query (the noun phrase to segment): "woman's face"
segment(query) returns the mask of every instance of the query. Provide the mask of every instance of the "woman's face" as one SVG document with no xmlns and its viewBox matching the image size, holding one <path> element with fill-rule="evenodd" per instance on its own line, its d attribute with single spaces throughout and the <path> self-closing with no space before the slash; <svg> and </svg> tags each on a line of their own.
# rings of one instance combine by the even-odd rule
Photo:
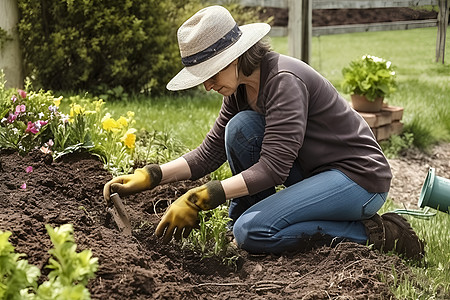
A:
<svg viewBox="0 0 450 300">
<path fill-rule="evenodd" d="M 220 71 L 215 75 L 207 80 L 203 83 L 206 90 L 209 91 L 212 89 L 216 91 L 224 96 L 229 96 L 233 94 L 236 90 L 239 84 L 238 82 L 237 65 L 238 59 L 237 59 Z"/>
</svg>

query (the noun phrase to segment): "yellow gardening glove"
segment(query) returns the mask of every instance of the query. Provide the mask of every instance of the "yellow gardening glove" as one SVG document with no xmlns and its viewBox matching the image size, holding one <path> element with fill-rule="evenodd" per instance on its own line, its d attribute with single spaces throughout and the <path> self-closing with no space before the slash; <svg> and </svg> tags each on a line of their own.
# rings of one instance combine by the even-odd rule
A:
<svg viewBox="0 0 450 300">
<path fill-rule="evenodd" d="M 116 177 L 111 180 L 105 184 L 103 192 L 106 201 L 108 205 L 111 204 L 110 197 L 110 193 L 117 193 L 121 196 L 124 196 L 137 193 L 146 190 L 151 189 L 158 185 L 161 182 L 162 176 L 161 168 L 156 164 L 152 164 L 139 169 L 135 170 L 134 174 L 124 175 Z"/>
<path fill-rule="evenodd" d="M 163 236 L 163 242 L 168 243 L 172 238 L 173 235 L 176 240 L 180 240 L 182 235 L 186 238 L 194 228 L 198 226 L 198 212 L 201 210 L 208 210 L 216 207 L 225 202 L 226 198 L 225 193 L 219 180 L 209 181 L 207 184 L 190 190 L 169 206 L 158 226 L 155 233 L 159 237 Z"/>
</svg>

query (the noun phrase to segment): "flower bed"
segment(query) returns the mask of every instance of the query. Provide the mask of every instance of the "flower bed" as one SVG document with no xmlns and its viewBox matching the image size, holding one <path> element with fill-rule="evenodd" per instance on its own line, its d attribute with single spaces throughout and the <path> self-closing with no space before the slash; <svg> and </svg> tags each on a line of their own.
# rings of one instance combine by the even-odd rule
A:
<svg viewBox="0 0 450 300">
<path fill-rule="evenodd" d="M 70 222 L 74 227 L 74 236 L 80 250 L 91 249 L 94 257 L 98 257 L 99 268 L 94 279 L 88 285 L 92 299 L 205 299 L 217 297 L 223 299 L 268 299 L 281 298 L 288 299 L 342 297 L 367 299 L 392 296 L 387 283 L 379 279 L 382 273 L 390 282 L 393 265 L 399 273 L 409 274 L 408 269 L 397 256 L 382 255 L 366 247 L 351 243 L 344 243 L 333 249 L 326 247 L 302 253 L 278 256 L 264 255 L 251 255 L 241 251 L 236 269 L 225 266 L 215 257 L 202 259 L 200 254 L 181 248 L 179 244 L 162 245 L 153 234 L 161 213 L 169 202 L 199 182 L 186 182 L 158 187 L 153 191 L 123 198 L 133 227 L 133 237 L 122 235 L 108 214 L 102 198 L 103 184 L 112 177 L 103 167 L 103 163 L 89 154 L 65 155 L 60 161 L 48 163 L 43 152 L 34 151 L 23 157 L 14 152 L 2 151 L 0 155 L 1 172 L 0 177 L 0 230 L 13 232 L 10 239 L 19 253 L 25 253 L 30 263 L 42 268 L 47 262 L 51 245 L 45 229 L 45 223 L 56 227 Z M 19 187 L 24 183 L 28 184 L 25 190 Z M 32 167 L 32 172 L 27 172 L 27 167 Z"/>
</svg>

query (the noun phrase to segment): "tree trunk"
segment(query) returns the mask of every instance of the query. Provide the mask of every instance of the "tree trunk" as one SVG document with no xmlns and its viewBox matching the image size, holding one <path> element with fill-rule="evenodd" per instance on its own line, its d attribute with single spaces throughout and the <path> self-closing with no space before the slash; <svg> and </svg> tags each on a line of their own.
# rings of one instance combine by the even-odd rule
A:
<svg viewBox="0 0 450 300">
<path fill-rule="evenodd" d="M 19 39 L 17 30 L 18 16 L 18 9 L 17 0 L 0 0 L 0 27 L 2 32 L 7 34 L 5 40 L 4 35 L 0 35 L 0 38 L 3 37 L 0 43 L 0 69 L 2 69 L 5 74 L 6 83 L 6 87 L 21 88 L 23 87 L 23 73 L 22 54 L 20 48 Z"/>
</svg>

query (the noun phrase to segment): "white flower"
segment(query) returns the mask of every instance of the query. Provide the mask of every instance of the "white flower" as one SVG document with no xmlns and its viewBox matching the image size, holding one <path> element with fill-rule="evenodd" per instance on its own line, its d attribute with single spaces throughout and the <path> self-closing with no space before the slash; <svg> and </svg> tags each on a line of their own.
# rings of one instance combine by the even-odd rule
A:
<svg viewBox="0 0 450 300">
<path fill-rule="evenodd" d="M 69 119 L 69 115 L 65 114 L 61 114 L 61 120 L 63 123 L 67 123 Z"/>
<path fill-rule="evenodd" d="M 103 122 L 108 119 L 111 118 L 111 114 L 110 113 L 106 113 L 104 117 L 102 118 L 101 122 Z"/>
</svg>

